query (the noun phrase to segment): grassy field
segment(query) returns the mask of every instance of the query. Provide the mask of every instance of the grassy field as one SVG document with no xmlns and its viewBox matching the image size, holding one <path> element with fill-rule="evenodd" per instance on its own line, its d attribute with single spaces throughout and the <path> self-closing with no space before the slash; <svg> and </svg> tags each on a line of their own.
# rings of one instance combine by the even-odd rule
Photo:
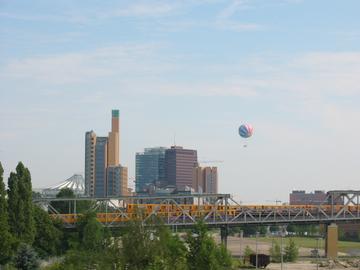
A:
<svg viewBox="0 0 360 270">
<path fill-rule="evenodd" d="M 292 239 L 294 239 L 297 246 L 307 248 L 316 248 L 317 246 L 317 239 L 315 238 L 299 237 L 292 237 Z M 360 249 L 360 242 L 339 241 L 338 243 L 339 251 L 342 252 L 348 252 L 349 250 L 356 249 Z M 271 243 L 273 240 L 278 241 L 279 244 L 280 242 L 280 238 L 276 237 L 261 237 L 260 236 L 259 241 Z M 325 244 L 325 240 L 321 239 L 319 242 L 319 247 L 320 249 L 324 249 Z M 284 239 L 284 244 L 288 241 L 288 237 Z"/>
</svg>

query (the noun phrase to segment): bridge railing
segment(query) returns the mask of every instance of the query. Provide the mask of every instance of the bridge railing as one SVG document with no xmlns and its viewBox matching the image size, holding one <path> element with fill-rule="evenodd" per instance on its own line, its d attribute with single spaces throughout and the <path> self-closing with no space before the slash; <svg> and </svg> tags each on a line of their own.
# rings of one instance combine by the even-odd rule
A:
<svg viewBox="0 0 360 270">
<path fill-rule="evenodd" d="M 190 226 L 201 220 L 212 226 L 220 226 L 224 225 L 233 226 L 244 224 L 258 224 L 319 223 L 342 222 L 360 222 L 360 207 L 359 203 L 360 191 L 329 191 L 324 202 L 318 205 L 244 205 L 237 202 L 228 194 L 194 194 L 170 196 L 131 196 L 107 198 L 40 198 L 33 201 L 48 211 L 52 217 L 59 218 L 69 227 L 75 226 L 82 212 L 89 210 L 95 211 L 100 222 L 108 227 L 123 226 L 129 221 L 140 218 L 144 224 L 156 218 L 166 225 L 173 226 Z"/>
</svg>

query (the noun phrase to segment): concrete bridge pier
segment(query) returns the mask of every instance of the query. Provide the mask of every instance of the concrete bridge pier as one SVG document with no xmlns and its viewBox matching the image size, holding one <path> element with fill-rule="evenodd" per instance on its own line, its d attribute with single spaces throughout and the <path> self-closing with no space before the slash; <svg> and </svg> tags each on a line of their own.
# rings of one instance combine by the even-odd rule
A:
<svg viewBox="0 0 360 270">
<path fill-rule="evenodd" d="M 332 259 L 336 259 L 338 256 L 338 228 L 337 224 L 333 223 L 329 224 L 331 225 L 327 225 L 326 230 L 326 235 L 325 250 L 325 254 L 327 258 Z"/>
<path fill-rule="evenodd" d="M 228 230 L 228 226 L 221 226 L 220 231 L 221 242 L 225 247 L 227 250 L 227 244 Z"/>
</svg>

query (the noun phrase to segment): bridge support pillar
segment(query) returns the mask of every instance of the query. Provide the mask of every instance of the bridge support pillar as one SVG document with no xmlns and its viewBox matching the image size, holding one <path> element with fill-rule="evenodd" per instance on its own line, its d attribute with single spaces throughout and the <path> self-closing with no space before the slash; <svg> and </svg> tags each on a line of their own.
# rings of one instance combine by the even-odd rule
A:
<svg viewBox="0 0 360 270">
<path fill-rule="evenodd" d="M 220 229 L 221 242 L 225 247 L 227 250 L 227 243 L 228 231 L 228 227 L 226 226 L 222 226 Z"/>
<path fill-rule="evenodd" d="M 325 251 L 326 257 L 332 259 L 336 259 L 338 255 L 338 227 L 335 223 L 331 223 L 333 224 L 328 225 L 326 231 L 326 242 Z"/>
</svg>

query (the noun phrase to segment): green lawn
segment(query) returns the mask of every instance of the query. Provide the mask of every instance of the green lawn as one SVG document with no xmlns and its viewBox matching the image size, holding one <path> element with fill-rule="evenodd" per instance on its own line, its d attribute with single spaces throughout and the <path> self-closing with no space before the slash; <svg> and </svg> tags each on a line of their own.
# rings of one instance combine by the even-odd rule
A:
<svg viewBox="0 0 360 270">
<path fill-rule="evenodd" d="M 307 248 L 316 248 L 317 246 L 317 239 L 315 238 L 299 237 L 292 237 L 295 241 L 297 245 L 297 246 Z M 360 249 L 360 242 L 339 241 L 338 243 L 339 251 L 342 252 L 347 252 L 352 249 Z M 260 236 L 259 241 L 272 243 L 271 242 L 274 240 L 278 241 L 279 244 L 280 242 L 280 238 L 276 237 L 261 237 Z M 319 241 L 319 248 L 324 249 L 325 242 L 324 238 Z M 284 241 L 284 245 L 288 239 L 289 238 L 285 238 Z"/>
</svg>

